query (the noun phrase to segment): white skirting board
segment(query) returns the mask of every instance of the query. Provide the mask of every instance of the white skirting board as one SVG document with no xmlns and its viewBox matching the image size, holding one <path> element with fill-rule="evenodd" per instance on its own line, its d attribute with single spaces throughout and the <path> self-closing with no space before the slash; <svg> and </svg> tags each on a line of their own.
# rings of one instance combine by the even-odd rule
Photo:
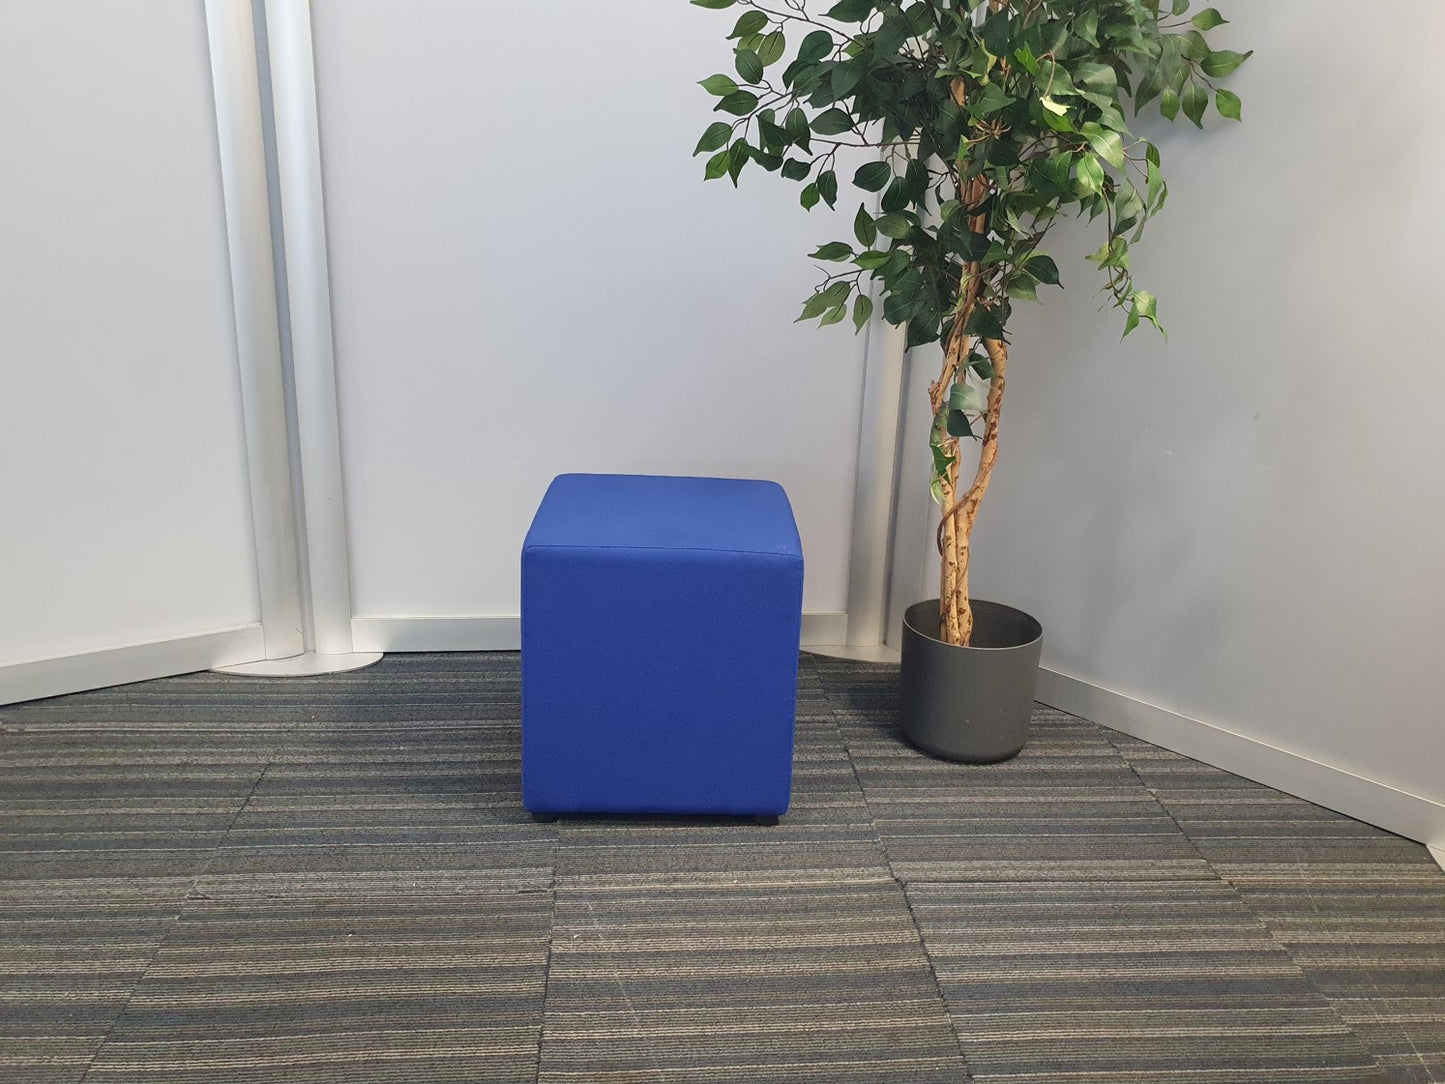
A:
<svg viewBox="0 0 1445 1084">
<path fill-rule="evenodd" d="M 1037 698 L 1041 702 L 1216 767 L 1426 844 L 1438 862 L 1445 853 L 1445 805 L 1309 758 L 1048 669 L 1040 669 Z"/>
<path fill-rule="evenodd" d="M 352 619 L 352 638 L 354 650 L 361 652 L 487 651 L 516 650 L 520 648 L 520 618 L 516 616 L 487 617 L 458 616 L 454 617 L 357 617 Z M 847 639 L 847 613 L 804 613 L 802 625 L 802 647 L 843 644 Z"/>
<path fill-rule="evenodd" d="M 260 623 L 224 630 L 73 655 L 0 666 L 0 705 L 203 670 L 264 658 L 266 648 Z"/>
</svg>

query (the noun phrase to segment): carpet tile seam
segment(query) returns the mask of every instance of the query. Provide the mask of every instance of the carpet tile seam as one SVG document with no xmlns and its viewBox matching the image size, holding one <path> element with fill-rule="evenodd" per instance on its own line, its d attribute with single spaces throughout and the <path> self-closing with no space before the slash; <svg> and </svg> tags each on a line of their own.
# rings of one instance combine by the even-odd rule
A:
<svg viewBox="0 0 1445 1084">
<path fill-rule="evenodd" d="M 1416 871 L 1408 856 L 1392 860 L 1386 866 L 1376 861 L 1381 856 L 1389 858 L 1389 849 L 1369 848 L 1371 840 L 1365 838 L 1352 856 L 1346 845 L 1357 842 L 1344 830 L 1330 838 L 1338 842 L 1339 850 L 1330 849 L 1334 843 L 1311 852 L 1314 861 L 1301 867 L 1297 878 L 1283 879 L 1272 875 L 1276 864 L 1259 842 L 1274 838 L 1267 830 L 1276 815 L 1262 806 L 1242 820 L 1247 830 L 1251 815 L 1261 827 L 1249 835 L 1253 841 L 1242 854 L 1222 854 L 1219 846 L 1204 847 L 1184 824 L 1218 826 L 1218 818 L 1207 811 L 1192 817 L 1197 807 L 1188 805 L 1179 816 L 1167 800 L 1175 793 L 1163 776 L 1135 763 L 1134 748 L 1124 749 L 1111 739 L 1108 743 L 1115 758 L 1128 766 L 1128 775 L 1141 795 L 1162 806 L 1168 824 L 1183 837 L 1190 854 L 1196 854 L 1201 875 L 1226 888 L 1281 961 L 1288 961 L 1294 974 L 1303 976 L 1304 984 L 1356 1040 L 1377 1066 L 1387 1066 L 1404 1074 L 1398 1079 L 1424 1083 L 1438 1077 L 1445 1066 L 1445 1049 L 1438 1056 L 1427 1043 L 1434 1030 L 1433 1000 L 1412 1009 L 1401 995 L 1419 986 L 1421 978 L 1414 974 L 1409 959 L 1402 955 L 1410 946 L 1428 946 L 1431 943 L 1429 919 L 1422 916 L 1434 897 L 1424 886 L 1437 884 L 1438 869 L 1431 868 L 1429 879 Z M 295 792 L 275 798 L 281 805 L 314 806 L 309 812 L 300 813 L 301 818 L 313 817 L 314 821 L 297 825 L 302 834 L 314 833 L 320 840 L 328 829 L 328 805 L 308 788 L 325 788 L 337 765 L 344 765 L 351 758 L 327 750 L 358 749 L 368 757 L 379 756 L 385 735 L 374 740 L 366 734 L 375 730 L 388 711 L 393 721 L 397 705 L 410 690 L 416 689 L 428 718 L 446 716 L 448 705 L 456 704 L 458 695 L 467 701 L 465 709 L 473 715 L 510 710 L 496 691 L 505 687 L 515 668 L 515 660 L 502 659 L 497 666 L 491 658 L 450 661 L 440 671 L 437 656 L 420 657 L 421 665 L 415 668 L 410 658 L 395 658 L 386 680 L 393 683 L 393 694 L 379 708 L 352 690 L 363 688 L 365 676 L 333 682 L 326 690 L 324 717 L 305 726 L 306 736 L 298 746 L 284 737 L 302 728 L 295 720 L 286 729 L 264 728 L 257 735 L 270 744 L 274 740 L 285 746 L 261 765 L 261 774 L 251 784 L 251 790 L 239 805 L 222 811 L 231 817 L 225 832 L 207 841 L 206 849 L 196 848 L 196 859 L 205 859 L 198 873 L 189 861 L 180 865 L 192 867 L 188 879 L 139 874 L 147 880 L 132 891 L 122 892 L 123 885 L 103 875 L 111 872 L 108 864 L 83 863 L 57 868 L 62 875 L 73 871 L 84 873 L 93 867 L 101 876 L 57 877 L 49 869 L 39 874 L 53 882 L 49 887 L 35 879 L 36 891 L 28 897 L 33 907 L 44 907 L 44 901 L 50 898 L 96 899 L 95 908 L 106 907 L 106 899 L 142 899 L 141 894 L 160 900 L 157 918 L 164 918 L 166 928 L 152 949 L 148 939 L 141 946 L 142 953 L 136 954 L 135 966 L 147 952 L 146 961 L 126 992 L 126 1003 L 110 1020 L 107 1033 L 92 1051 L 84 1069 L 83 1079 L 148 1078 L 151 1070 L 135 1061 L 135 1051 L 112 1056 L 109 1061 L 100 1056 L 113 1035 L 125 1041 L 131 1035 L 142 1036 L 159 1021 L 148 1020 L 145 1011 L 129 1021 L 124 1018 L 133 1003 L 150 1012 L 152 1006 L 138 995 L 142 983 L 158 973 L 158 960 L 177 945 L 183 951 L 196 939 L 196 931 L 178 934 L 185 916 L 201 906 L 205 898 L 197 890 L 199 878 L 221 867 L 216 864 L 225 848 L 246 847 L 248 843 L 237 843 L 236 830 L 258 807 L 258 789 L 263 779 L 273 779 L 278 756 L 286 760 L 286 765 L 276 768 L 289 778 L 295 777 Z M 857 836 L 861 847 L 850 855 L 845 850 L 834 850 L 832 843 L 811 838 L 812 829 L 805 826 L 800 839 L 782 840 L 781 864 L 766 856 L 762 863 L 780 865 L 771 873 L 772 880 L 754 890 L 788 895 L 790 879 L 796 873 L 787 868 L 792 864 L 790 855 L 796 855 L 794 848 L 823 847 L 815 861 L 809 863 L 814 868 L 805 875 L 805 883 L 798 885 L 805 900 L 820 892 L 901 892 L 910 914 L 904 926 L 901 913 L 896 914 L 899 931 L 908 930 L 908 942 L 917 946 L 929 973 L 926 976 L 932 991 L 928 1004 L 936 1004 L 941 996 L 940 974 L 935 961 L 948 957 L 950 943 L 966 943 L 958 940 L 965 933 L 944 931 L 943 939 L 935 937 L 932 949 L 924 934 L 928 907 L 918 910 L 890 846 L 890 831 L 901 839 L 907 839 L 908 818 L 880 819 L 879 811 L 898 813 L 915 797 L 925 797 L 929 773 L 925 770 L 916 775 L 897 774 L 914 766 L 900 754 L 895 757 L 890 743 L 879 738 L 886 732 L 878 727 L 882 698 L 888 694 L 875 679 L 878 675 L 869 673 L 858 683 L 851 670 L 810 661 L 805 656 L 803 680 L 800 682 L 800 715 L 806 713 L 815 732 L 798 748 L 814 758 L 807 763 L 820 771 L 809 776 L 803 761 L 795 761 L 795 771 L 803 767 L 807 777 L 806 785 L 815 796 L 822 776 L 828 776 L 828 782 L 840 782 L 843 776 L 834 781 L 831 755 L 825 756 L 825 744 L 835 745 L 849 759 L 848 793 L 861 796 L 862 815 L 854 821 L 847 813 L 853 803 L 839 799 L 819 805 L 815 800 L 810 810 L 820 825 L 841 814 L 849 819 L 848 837 Z M 1116 876 L 1109 854 L 1130 855 L 1128 840 L 1122 836 L 1112 843 L 1084 846 L 1080 851 L 1086 862 L 1068 862 L 1069 869 L 1062 871 L 1065 880 L 1028 881 L 1029 876 L 1038 876 L 1044 864 L 1053 860 L 1047 856 L 1030 866 L 1031 849 L 1043 842 L 1061 857 L 1068 833 L 1048 833 L 1046 820 L 1040 820 L 1037 831 L 1025 825 L 1023 835 L 1018 836 L 1014 853 L 1020 856 L 1014 862 L 999 861 L 1009 854 L 1005 838 L 992 836 L 982 856 L 993 856 L 991 863 L 953 863 L 951 871 L 963 871 L 969 880 L 942 878 L 930 880 L 930 852 L 947 854 L 947 846 L 938 843 L 948 838 L 946 831 L 940 834 L 940 840 L 914 852 L 916 860 L 905 862 L 906 872 L 923 878 L 913 883 L 920 889 L 932 884 L 960 889 L 966 886 L 982 891 L 997 885 L 999 879 L 1022 875 L 1021 885 L 1025 895 L 1035 890 L 1058 891 L 1072 885 L 1087 896 L 1092 885 L 1082 866 L 1097 857 L 1107 876 Z M 359 886 L 371 885 L 379 898 L 391 899 L 393 889 L 409 889 L 419 901 L 432 898 L 439 891 L 448 896 L 453 889 L 461 890 L 476 874 L 442 867 L 432 879 L 422 876 L 432 859 L 420 858 L 421 867 L 415 875 L 396 863 L 386 863 L 382 869 L 374 862 L 360 872 L 347 865 L 337 865 L 319 854 L 316 861 L 299 864 L 281 857 L 281 868 L 274 875 L 279 884 L 289 878 L 294 879 L 299 893 L 292 901 L 296 905 L 295 915 L 305 914 L 306 901 L 345 900 Z M 508 871 L 499 871 L 506 878 L 520 876 L 533 896 L 538 891 L 550 891 L 546 905 L 537 899 L 531 922 L 546 933 L 545 958 L 539 960 L 543 965 L 533 978 L 540 978 L 541 1007 L 526 1010 L 534 1021 L 527 1046 L 536 1060 L 516 1066 L 530 1070 L 529 1079 L 535 1082 L 543 1073 L 545 1005 L 553 992 L 555 937 L 558 931 L 558 847 L 560 846 L 555 834 L 545 841 L 525 845 L 516 854 L 529 869 L 523 870 L 514 860 L 506 863 Z M 1005 771 L 991 784 L 996 787 L 1016 778 L 1024 785 L 1039 786 L 1053 777 L 1066 782 L 1070 774 L 1081 783 L 1077 796 L 1087 801 L 1088 793 L 1107 778 L 1091 770 L 1092 748 L 1085 727 L 1069 725 L 1069 719 L 1054 712 L 1035 717 L 1045 728 L 1042 755 L 1034 758 L 1032 769 L 1018 774 Z M 1417 938 L 1392 937 L 1388 934 L 1388 915 L 1378 919 L 1381 930 L 1380 945 L 1362 954 L 1342 951 L 1351 942 L 1341 935 L 1329 933 L 1334 929 L 1346 930 L 1356 913 L 1366 906 L 1373 895 L 1388 891 L 1388 885 L 1407 882 L 1422 887 L 1410 897 L 1392 905 L 1391 913 L 1409 916 L 1420 923 Z M 1194 1063 L 1201 1067 L 1191 1075 L 1185 1068 L 1174 1074 L 1149 1070 L 1101 1076 L 1083 1067 L 1078 1072 L 1049 1070 L 1031 1072 L 1028 1051 L 1016 1052 L 1024 1059 L 1011 1061 L 1009 1072 L 996 1076 L 990 1072 L 977 1075 L 984 1080 L 1141 1080 L 1163 1084 L 1167 1080 L 1210 1079 L 1202 1067 L 1212 1063 L 1206 1058 Z M 463 777 L 451 767 L 436 775 L 436 780 L 422 779 L 413 766 L 416 759 L 407 754 L 407 764 L 396 774 L 395 799 L 406 810 L 411 804 L 403 800 L 409 789 L 430 793 L 426 788 L 439 783 L 440 788 L 435 793 L 438 810 L 455 808 L 454 781 Z M 1339 916 L 1323 936 L 1306 924 L 1298 937 L 1289 937 L 1301 915 L 1296 903 L 1303 898 L 1299 893 L 1326 886 Z M 862 844 L 884 863 L 877 879 L 858 884 L 828 885 L 823 879 L 830 868 L 863 859 Z M 643 1079 L 642 1076 L 630 1076 L 631 1070 L 609 1072 L 605 1059 L 596 1069 L 578 1068 L 575 1057 L 559 1059 L 549 1068 L 548 1079 L 606 1080 Z M 364 762 L 355 773 L 342 773 L 338 800 L 344 804 L 365 803 L 366 789 L 387 776 Z M 1237 1070 L 1223 1069 L 1213 1079 L 1265 1080 L 1341 1079 L 1340 1077 L 1326 1077 L 1321 1069 L 1307 1067 L 1302 1057 L 1295 1068 L 1263 1069 L 1257 1076 L 1239 1076 Z M 424 827 L 406 822 L 405 815 L 399 815 L 394 822 L 382 815 L 372 816 L 363 810 L 361 834 L 373 833 L 371 838 L 382 839 L 382 833 L 396 831 L 398 844 L 411 838 L 408 834 Z M 612 874 L 602 873 L 593 886 L 606 895 L 625 886 L 634 875 L 628 871 L 635 863 L 628 863 L 622 847 L 617 853 L 622 857 L 622 866 L 591 865 L 594 870 L 613 870 Z M 1368 960 L 1382 961 L 1380 967 L 1399 965 L 1397 972 L 1378 971 L 1383 986 L 1372 986 L 1376 996 L 1362 996 L 1362 985 L 1355 976 L 1371 977 L 1357 967 L 1352 972 L 1351 965 L 1374 966 Z M 506 739 L 505 731 L 516 729 L 516 723 L 488 724 L 484 728 L 454 726 L 454 729 L 476 733 L 488 749 Z M 554 1016 L 566 1015 L 569 1006 L 586 1005 L 588 995 L 586 988 L 566 990 L 561 1000 L 553 1000 Z M 264 717 L 272 699 L 277 701 L 277 710 L 293 716 L 300 699 L 287 695 L 284 702 L 263 696 L 267 702 L 245 709 L 247 717 Z M 960 1050 L 959 1027 L 969 1020 L 982 1021 L 986 1014 L 957 1015 L 945 1007 L 943 1017 L 952 1033 L 954 1048 Z M 666 865 L 656 867 L 664 880 L 672 883 L 656 887 L 661 893 L 682 893 L 686 887 L 685 872 L 668 873 Z M 885 794 L 887 801 L 881 807 L 863 784 L 867 774 L 870 784 L 875 774 L 882 775 L 884 788 L 901 782 L 902 788 Z M 271 914 L 265 900 L 225 895 L 222 901 L 242 912 L 248 905 L 255 907 L 257 916 Z M 301 1072 L 328 1075 L 344 1064 L 330 1059 L 326 1052 L 333 1048 L 323 1043 L 318 1061 Z M 120 726 L 129 733 L 140 723 L 135 712 L 124 709 L 122 700 L 113 697 L 100 707 L 101 712 L 119 709 L 126 719 Z M 836 1079 L 837 1064 L 824 1062 L 798 1076 L 801 1079 Z M 978 858 L 980 855 L 966 842 L 974 834 L 965 827 L 954 851 L 965 859 Z M 97 854 L 112 848 L 126 851 L 125 841 L 108 838 L 104 832 L 94 838 Z M 1160 873 L 1161 900 L 1170 894 L 1165 889 L 1172 889 L 1178 882 L 1171 878 L 1171 869 L 1154 863 Z M 206 700 L 204 688 L 198 694 L 183 691 L 181 710 L 188 712 Z M 773 994 L 763 995 L 762 1004 L 785 1006 L 796 992 L 822 988 L 805 984 L 792 987 L 783 1001 L 772 1002 Z M 695 1071 L 674 1077 L 670 1069 L 647 1075 L 645 1080 L 702 1079 Z M 1260 1012 L 1277 1011 L 1281 1022 L 1305 1018 L 1286 1008 L 1287 1000 L 1277 1000 L 1278 1009 L 1272 1010 L 1267 1005 Z M 722 878 L 730 876 L 725 861 L 713 887 L 724 904 L 730 895 Z M 446 831 L 465 830 L 458 819 L 447 820 L 443 814 L 436 817 L 445 823 L 433 826 L 441 839 Z M 654 913 L 665 915 L 671 912 L 685 918 L 690 913 L 662 899 Z M 437 746 L 443 759 L 451 758 L 456 744 L 449 738 L 438 738 Z M 1327 989 L 1347 991 L 1355 996 L 1346 998 L 1321 995 L 1321 979 L 1327 983 Z M 445 1058 L 438 1058 L 434 1071 L 440 1074 L 455 1072 L 463 1067 L 445 1064 Z M 145 700 L 147 708 L 154 701 L 163 713 L 167 706 L 161 692 Z M 177 830 L 178 819 L 171 825 L 156 824 L 157 837 Z M 923 990 L 923 972 L 915 967 L 912 989 Z M 285 942 L 272 939 L 263 943 L 274 952 L 284 952 Z M 154 988 L 151 992 L 163 998 L 176 996 L 177 989 Z M 899 1079 L 896 1070 L 878 1069 L 878 1079 Z M 154 801 L 183 805 L 191 799 L 168 796 Z M 72 1071 L 79 1071 L 85 1051 L 77 1047 Z M 266 866 L 253 866 L 251 873 L 244 872 L 232 876 L 246 877 L 265 873 Z M 826 736 L 813 717 L 826 711 Z M 388 725 L 387 733 L 395 736 L 409 729 L 406 726 Z M 719 861 L 704 858 L 699 869 L 719 867 Z M 751 876 L 741 870 L 758 864 L 751 858 L 741 864 L 739 876 Z M 486 685 L 485 702 L 478 700 L 475 690 L 478 685 Z M 204 1007 L 192 1018 L 193 1023 L 205 1025 Z M 1241 794 L 1241 802 L 1259 801 L 1258 793 Z M 344 836 L 337 841 L 337 847 L 358 846 Z M 264 1026 L 264 1017 L 250 1019 L 248 1027 Z M 181 738 L 188 728 L 172 727 L 172 736 Z M 690 866 L 684 851 L 677 852 L 684 870 Z M 1287 1055 L 1289 1043 L 1278 1044 L 1276 1054 Z M 919 827 L 931 819 L 928 805 L 921 807 L 925 811 Z M 1407 1012 L 1418 1018 L 1416 1027 L 1407 1026 Z M 428 683 L 434 680 L 438 689 L 445 683 L 446 693 L 437 693 Z M 501 778 L 496 772 L 483 772 L 489 782 Z M 842 897 L 833 905 L 833 914 L 841 914 Z M 1422 1037 L 1427 1052 L 1421 1054 L 1415 1039 Z M 104 1023 L 106 1010 L 95 1014 L 95 1023 Z M 1289 805 L 1288 797 L 1271 800 L 1278 806 Z M 715 991 L 727 992 L 726 980 L 714 986 Z M 264 837 L 251 829 L 250 844 Z M 334 745 L 326 736 L 329 731 L 340 735 Z M 425 955 L 417 958 L 417 968 L 428 965 Z M 97 814 L 96 824 L 110 823 L 103 814 Z M 1319 973 L 1320 979 L 1302 961 L 1309 960 Z M 1233 799 L 1220 792 L 1219 806 Z M 358 958 L 373 959 L 379 948 L 364 950 L 372 955 Z M 537 850 L 544 861 L 534 862 L 531 852 Z M 985 1004 L 978 991 L 971 995 L 978 1004 Z M 1280 820 L 1288 819 L 1291 810 L 1280 810 Z M 976 943 L 981 931 L 974 926 L 971 935 Z M 1426 957 L 1426 967 L 1434 966 L 1434 954 Z M 422 1052 L 422 1074 L 430 1079 Z M 1359 1020 L 1363 1012 L 1373 1014 L 1373 1020 Z M 256 762 L 246 764 L 250 776 L 255 771 Z M 703 1004 L 705 999 L 686 999 L 689 1004 Z M 1188 881 L 1191 886 L 1208 884 L 1204 880 Z M 1225 833 L 1225 842 L 1242 837 Z M 880 675 L 897 668 L 878 667 Z M 53 732 L 58 735 L 63 730 L 63 719 Z M 487 863 L 475 872 L 486 876 Z M 1339 969 L 1338 977 L 1321 968 Z M 1027 997 L 1018 1003 L 1026 1008 L 1031 1002 Z M 749 1079 L 762 1079 L 756 1072 L 747 1074 Z M 727 914 L 725 905 L 717 908 L 719 914 Z M 210 913 L 204 916 L 205 922 L 215 921 Z M 846 939 L 848 931 L 839 930 L 840 938 Z M 542 958 L 540 941 L 533 942 Z M 363 1053 L 364 1042 L 352 1053 Z M 947 863 L 939 865 L 944 872 L 950 872 Z M 819 909 L 820 918 L 829 913 L 827 909 Z M 795 775 L 795 788 L 804 777 Z M 144 771 L 144 765 L 137 762 L 136 771 Z M 827 1019 L 825 1014 L 818 1015 L 819 1024 Z M 800 1032 L 799 1042 L 806 1042 L 805 1033 Z M 184 1038 L 185 1031 L 176 1031 L 177 1038 Z M 986 1035 L 991 1025 L 980 1025 Z M 389 1058 L 391 1050 L 377 1052 Z M 499 1020 L 490 1016 L 488 1027 Z M 1203 834 L 1207 843 L 1216 837 Z M 941 1041 L 933 1049 L 946 1049 Z M 324 950 L 327 943 L 314 940 Z M 1332 945 L 1338 942 L 1342 950 L 1336 951 Z M 142 759 L 155 760 L 150 752 Z M 271 882 L 258 886 L 276 888 Z M 944 1029 L 940 1026 L 938 1036 L 943 1038 Z M 216 699 L 235 700 L 231 695 Z M 1160 760 L 1173 754 L 1158 754 Z M 1357 889 L 1355 893 L 1346 892 L 1347 887 Z M 180 990 L 182 1004 L 187 994 Z M 685 929 L 677 936 L 687 938 Z M 1147 781 L 1157 776 L 1154 786 Z M 418 758 L 424 753 L 418 744 Z M 280 807 L 268 807 L 273 814 Z M 1303 956 L 1296 958 L 1296 951 L 1303 951 Z M 614 914 L 637 913 L 625 910 Z M 240 797 L 234 790 L 231 799 Z M 509 775 L 516 767 L 505 769 Z M 827 706 L 819 709 L 819 700 Z M 1131 876 L 1147 870 L 1135 870 Z M 33 812 L 44 813 L 38 806 Z M 286 914 L 275 912 L 285 920 Z M 122 797 L 119 802 L 133 801 Z M 1247 998 L 1241 1004 L 1252 1004 Z M 162 887 L 161 880 L 170 882 Z"/>
<path fill-rule="evenodd" d="M 127 994 L 125 1001 L 111 1019 L 105 1034 L 97 1045 L 76 1084 L 85 1084 L 101 1058 L 102 1054 L 113 1039 L 120 1023 L 134 1003 L 147 975 L 151 974 L 165 946 L 179 926 L 187 910 L 197 896 L 197 887 L 219 855 L 226 837 L 238 822 L 244 810 L 256 793 L 276 752 L 274 745 L 270 757 L 262 766 L 245 798 L 239 803 L 226 828 L 218 833 L 218 840 L 210 849 L 206 861 L 191 878 L 189 888 L 179 901 L 174 915 L 167 920 L 163 933 L 156 943 L 145 966 L 141 968 Z"/>
<path fill-rule="evenodd" d="M 1378 1073 L 1380 1067 L 1374 1055 L 1334 1008 L 1333 1004 L 1318 989 L 1313 980 L 1284 945 L 1279 944 L 1274 932 L 1244 897 L 1238 886 L 1221 876 L 1155 789 L 1140 775 L 1132 761 L 1109 737 L 1106 730 L 1103 736 L 1112 754 L 1126 770 L 1134 785 L 1145 793 L 1181 839 L 1217 882 L 1228 887 L 1260 931 L 1284 956 L 1293 971 L 1338 1024 L 1342 1032 L 1353 1038 Z M 939 982 L 935 963 L 936 948 L 930 948 L 914 907 L 914 902 L 896 868 L 893 853 L 880 832 L 880 837 L 890 869 L 905 892 L 912 920 L 919 934 L 935 983 Z M 845 734 L 839 732 L 876 827 L 877 822 L 875 813 L 876 805 L 857 771 L 856 750 Z M 954 1010 L 950 1005 L 950 1019 L 954 1018 Z M 957 883 L 944 881 L 931 883 Z"/>
<path fill-rule="evenodd" d="M 943 1006 L 963 1067 L 963 1083 L 968 1084 L 974 1080 L 972 1068 L 966 1055 L 960 1023 L 945 997 L 937 971 L 936 963 L 916 914 L 905 884 L 894 867 L 892 855 L 879 829 L 874 805 L 859 773 L 856 757 L 846 735 L 838 725 L 834 713 L 832 728 L 847 760 L 854 785 L 861 796 L 873 837 L 883 857 L 886 868 L 908 911 L 909 921 L 928 971 L 932 990 Z M 832 706 L 832 696 L 823 688 L 823 698 Z"/>
<path fill-rule="evenodd" d="M 1372 1062 L 1374 1071 L 1379 1074 L 1384 1069 L 1375 1053 L 1340 1012 L 1334 999 L 1321 992 L 1309 967 L 1298 958 L 1291 945 L 1281 937 L 1274 924 L 1254 906 L 1249 898 L 1247 888 L 1220 870 L 1204 851 L 1199 847 L 1198 842 L 1176 815 L 1162 789 L 1139 773 L 1133 759 L 1113 738 L 1114 731 L 1102 728 L 1113 747 L 1143 788 L 1148 792 L 1181 834 L 1219 880 L 1230 887 L 1268 937 L 1286 956 L 1321 1001 L 1330 1007 L 1330 1012 L 1348 1028 Z"/>
</svg>

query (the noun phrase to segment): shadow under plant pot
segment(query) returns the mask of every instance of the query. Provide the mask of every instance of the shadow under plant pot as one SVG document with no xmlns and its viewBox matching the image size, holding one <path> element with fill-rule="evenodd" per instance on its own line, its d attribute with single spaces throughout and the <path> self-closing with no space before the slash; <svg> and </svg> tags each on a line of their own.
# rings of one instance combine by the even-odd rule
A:
<svg viewBox="0 0 1445 1084">
<path fill-rule="evenodd" d="M 975 763 L 998 762 L 1018 754 L 1028 737 L 1042 642 L 1042 628 L 1035 618 L 1010 606 L 973 599 L 974 629 L 970 646 L 951 645 L 940 639 L 939 600 L 933 599 L 914 604 L 905 611 L 900 674 L 900 722 L 905 738 L 924 751 L 951 760 Z"/>
</svg>

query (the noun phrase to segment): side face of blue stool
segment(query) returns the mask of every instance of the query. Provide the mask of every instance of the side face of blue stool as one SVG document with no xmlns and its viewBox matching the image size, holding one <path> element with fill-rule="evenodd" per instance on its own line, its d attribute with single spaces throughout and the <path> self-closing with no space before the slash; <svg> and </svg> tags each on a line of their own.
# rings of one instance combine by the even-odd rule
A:
<svg viewBox="0 0 1445 1084">
<path fill-rule="evenodd" d="M 787 497 L 776 483 L 719 479 L 564 474 L 552 483 L 527 536 L 522 557 L 523 804 L 536 814 L 587 812 L 782 815 L 789 805 L 803 577 L 801 547 Z"/>
</svg>

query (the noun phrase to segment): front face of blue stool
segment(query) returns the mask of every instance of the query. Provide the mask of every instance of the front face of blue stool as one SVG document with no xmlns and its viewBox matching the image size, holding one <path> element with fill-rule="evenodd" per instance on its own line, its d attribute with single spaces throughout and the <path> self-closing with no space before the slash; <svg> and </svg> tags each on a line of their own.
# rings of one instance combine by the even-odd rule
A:
<svg viewBox="0 0 1445 1084">
<path fill-rule="evenodd" d="M 801 606 L 802 558 L 787 498 L 772 482 L 575 475 L 559 477 L 543 502 L 523 552 L 523 801 L 533 813 L 603 812 L 780 815 L 789 803 Z"/>
</svg>

